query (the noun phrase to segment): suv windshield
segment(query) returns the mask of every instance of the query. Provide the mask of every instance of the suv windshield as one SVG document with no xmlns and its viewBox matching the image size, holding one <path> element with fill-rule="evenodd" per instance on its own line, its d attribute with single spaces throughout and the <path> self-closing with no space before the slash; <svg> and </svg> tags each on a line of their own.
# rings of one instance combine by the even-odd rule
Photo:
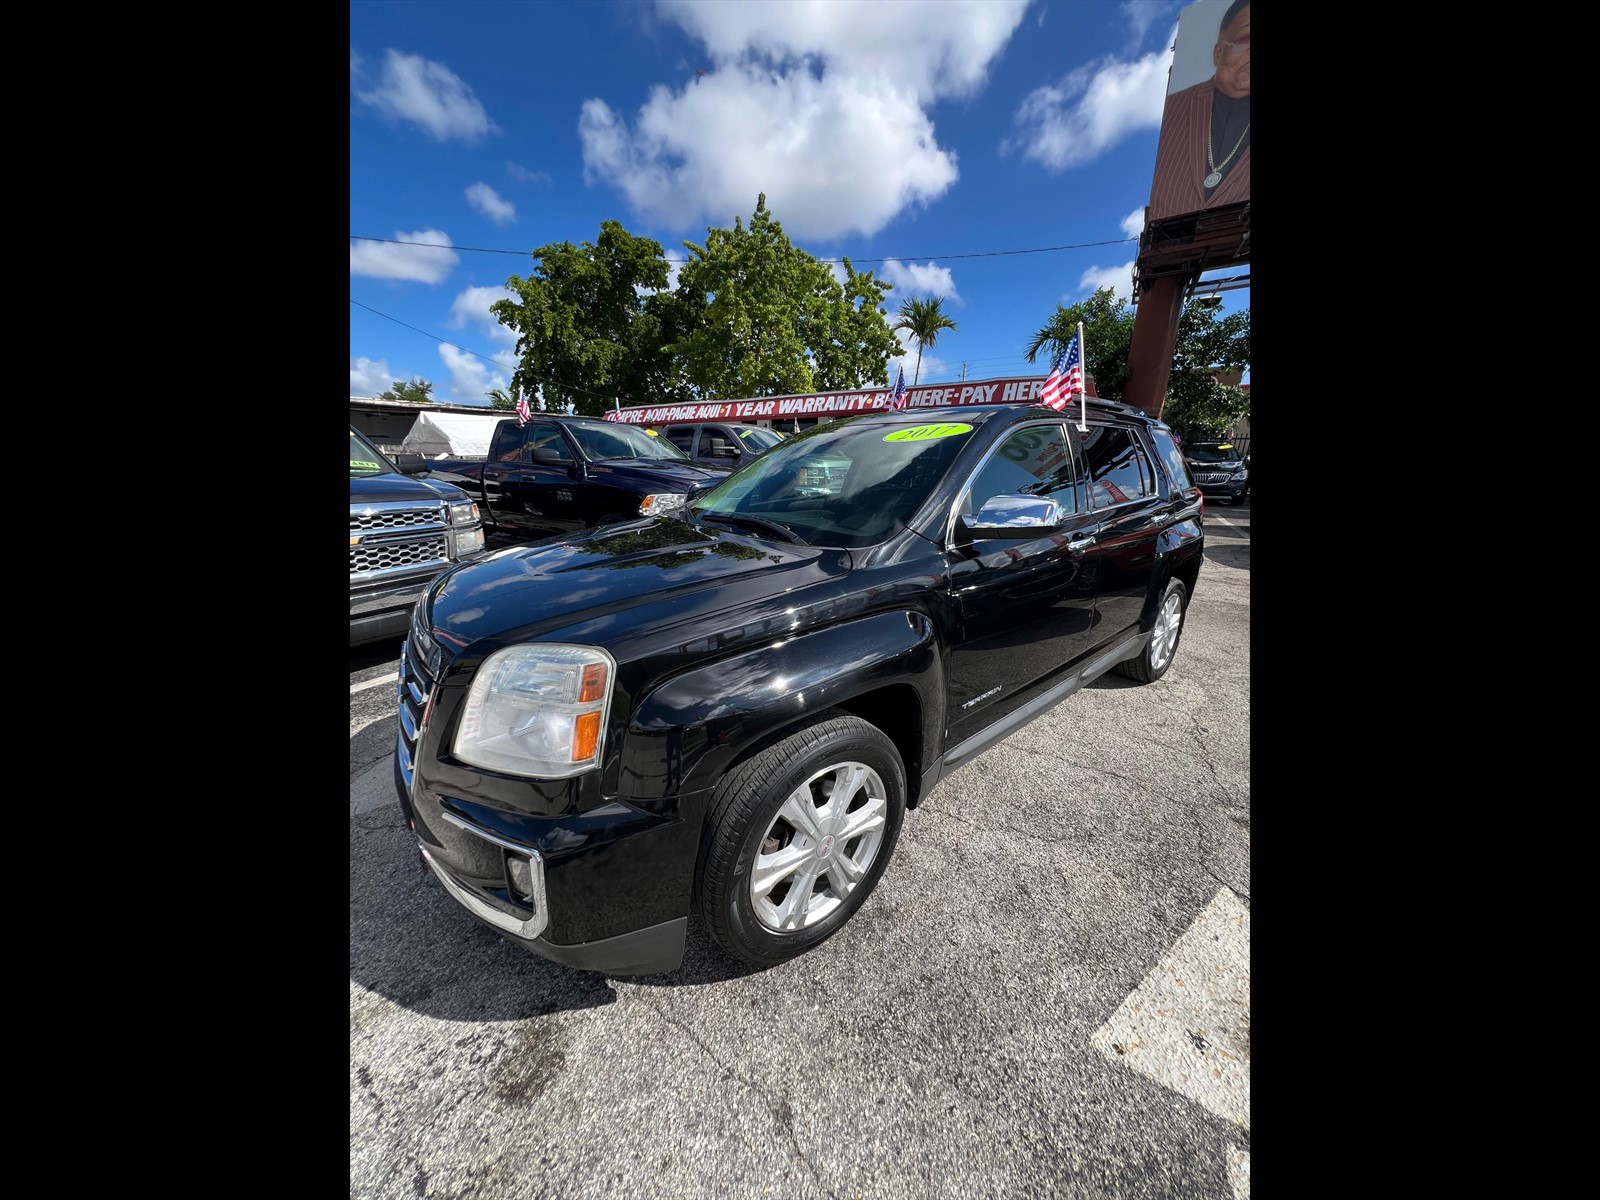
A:
<svg viewBox="0 0 1600 1200">
<path fill-rule="evenodd" d="M 666 439 L 630 425 L 605 423 L 583 424 L 574 422 L 567 425 L 568 430 L 576 440 L 585 456 L 592 461 L 624 459 L 668 459 L 686 462 L 690 461 L 684 453 Z"/>
<path fill-rule="evenodd" d="M 1193 462 L 1206 463 L 1231 462 L 1241 461 L 1238 451 L 1230 444 L 1208 443 L 1190 443 L 1183 447 L 1184 456 Z"/>
<path fill-rule="evenodd" d="M 382 454 L 363 436 L 351 427 L 350 432 L 350 474 L 352 478 L 365 477 L 392 472 L 393 468 L 386 462 Z"/>
<path fill-rule="evenodd" d="M 700 497 L 689 509 L 690 517 L 737 525 L 746 518 L 746 527 L 760 532 L 762 523 L 774 524 L 804 543 L 853 549 L 880 543 L 911 519 L 970 438 L 971 424 L 947 423 L 912 427 L 860 419 L 834 422 L 786 439 Z"/>
</svg>

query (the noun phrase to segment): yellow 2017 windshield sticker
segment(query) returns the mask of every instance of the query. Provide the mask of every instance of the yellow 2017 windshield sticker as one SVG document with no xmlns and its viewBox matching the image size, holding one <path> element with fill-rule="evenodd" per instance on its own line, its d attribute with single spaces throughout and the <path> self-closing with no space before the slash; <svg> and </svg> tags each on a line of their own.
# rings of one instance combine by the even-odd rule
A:
<svg viewBox="0 0 1600 1200">
<path fill-rule="evenodd" d="M 351 459 L 350 464 L 351 468 L 378 470 L 380 469 L 380 464 L 370 461 Z"/>
<path fill-rule="evenodd" d="M 961 423 L 950 423 L 919 426 L 886 434 L 883 440 L 887 442 L 897 442 L 927 440 L 959 435 L 969 432 L 974 428 L 969 424 Z"/>
</svg>

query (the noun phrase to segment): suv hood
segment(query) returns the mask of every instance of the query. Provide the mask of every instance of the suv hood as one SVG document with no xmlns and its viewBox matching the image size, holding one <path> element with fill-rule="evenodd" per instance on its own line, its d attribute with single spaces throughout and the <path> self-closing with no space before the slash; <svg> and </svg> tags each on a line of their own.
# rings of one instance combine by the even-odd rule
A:
<svg viewBox="0 0 1600 1200">
<path fill-rule="evenodd" d="M 427 503 L 448 500 L 461 501 L 469 498 L 462 490 L 450 484 L 423 480 L 397 473 L 388 473 L 362 478 L 352 478 L 350 482 L 350 504 L 398 502 Z"/>
<path fill-rule="evenodd" d="M 613 525 L 558 542 L 514 547 L 444 572 L 419 603 L 434 635 L 452 655 L 479 641 L 506 643 L 542 637 L 563 629 L 589 642 L 608 646 L 637 635 L 658 633 L 684 621 L 748 603 L 770 607 L 773 596 L 842 576 L 851 568 L 849 551 L 758 540 L 736 531 L 666 516 Z"/>
</svg>

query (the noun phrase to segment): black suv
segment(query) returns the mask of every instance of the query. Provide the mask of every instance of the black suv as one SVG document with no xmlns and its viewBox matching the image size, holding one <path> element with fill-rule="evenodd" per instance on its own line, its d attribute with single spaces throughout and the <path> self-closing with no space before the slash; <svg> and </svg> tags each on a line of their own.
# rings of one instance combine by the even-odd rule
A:
<svg viewBox="0 0 1600 1200">
<path fill-rule="evenodd" d="M 1202 562 L 1201 501 L 1169 429 L 1134 408 L 1090 399 L 1086 433 L 1049 407 L 1005 405 L 884 412 L 827 423 L 788 439 L 681 507 L 537 546 L 518 546 L 440 576 L 420 603 L 401 655 L 395 781 L 399 803 L 427 864 L 447 892 L 477 918 L 532 951 L 568 965 L 626 975 L 671 970 L 681 963 L 690 911 L 728 954 L 764 966 L 795 956 L 836 932 L 864 902 L 887 867 L 905 816 L 947 775 L 1110 670 L 1147 684 L 1171 669 Z"/>
<path fill-rule="evenodd" d="M 1185 442 L 1181 449 L 1196 483 L 1207 498 L 1225 499 L 1231 504 L 1237 504 L 1249 494 L 1249 475 L 1248 464 L 1231 443 L 1220 441 Z"/>
<path fill-rule="evenodd" d="M 781 435 L 757 425 L 734 423 L 705 422 L 672 424 L 659 427 L 658 432 L 700 465 L 739 468 L 782 441 Z"/>
</svg>

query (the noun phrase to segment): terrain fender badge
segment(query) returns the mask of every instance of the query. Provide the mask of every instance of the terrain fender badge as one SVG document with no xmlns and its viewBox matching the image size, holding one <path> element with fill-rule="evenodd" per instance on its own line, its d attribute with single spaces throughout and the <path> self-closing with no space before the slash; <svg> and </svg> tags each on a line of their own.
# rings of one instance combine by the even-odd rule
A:
<svg viewBox="0 0 1600 1200">
<path fill-rule="evenodd" d="M 966 709 L 1002 691 L 1004 685 L 994 687 L 966 702 L 961 705 L 961 709 Z"/>
</svg>

